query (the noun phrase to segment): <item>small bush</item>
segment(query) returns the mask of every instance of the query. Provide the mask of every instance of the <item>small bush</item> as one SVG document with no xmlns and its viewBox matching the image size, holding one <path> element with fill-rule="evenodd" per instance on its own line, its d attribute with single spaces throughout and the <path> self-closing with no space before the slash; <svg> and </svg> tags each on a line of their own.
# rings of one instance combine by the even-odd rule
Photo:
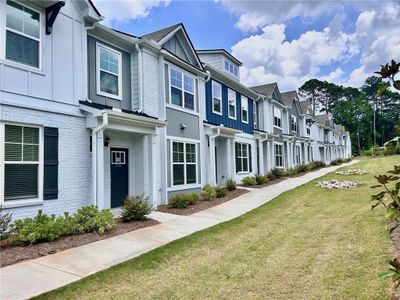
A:
<svg viewBox="0 0 400 300">
<path fill-rule="evenodd" d="M 392 155 L 396 154 L 396 145 L 393 144 L 395 143 L 390 143 L 392 144 L 387 145 L 384 149 L 383 153 L 385 156 Z"/>
<path fill-rule="evenodd" d="M 195 204 L 199 199 L 200 197 L 198 193 L 189 193 L 185 194 L 179 194 L 172 196 L 169 200 L 169 205 L 174 208 L 177 208 L 182 209 L 187 207 L 187 206 Z"/>
<path fill-rule="evenodd" d="M 226 187 L 217 186 L 216 188 L 215 186 L 216 198 L 222 198 L 226 196 L 228 191 Z"/>
<path fill-rule="evenodd" d="M 297 175 L 298 173 L 297 169 L 295 168 L 291 168 L 287 169 L 286 171 L 284 171 L 283 175 L 286 176 L 290 176 Z"/>
<path fill-rule="evenodd" d="M 283 176 L 283 170 L 279 168 L 274 168 L 270 170 L 269 175 L 272 179 L 277 179 Z"/>
<path fill-rule="evenodd" d="M 309 171 L 310 170 L 312 170 L 324 167 L 327 165 L 324 162 L 320 161 L 314 161 L 308 164 Z"/>
<path fill-rule="evenodd" d="M 253 177 L 255 178 L 258 185 L 261 185 L 267 183 L 269 180 L 267 176 L 265 175 L 258 175 L 258 174 Z"/>
<path fill-rule="evenodd" d="M 374 145 L 376 146 L 372 146 L 370 149 L 362 151 L 361 154 L 363 156 L 378 156 L 383 155 L 383 150 L 378 147 L 380 146 Z"/>
<path fill-rule="evenodd" d="M 14 229 L 12 222 L 12 214 L 10 213 L 1 213 L 2 211 L 2 207 L 0 206 L 0 240 L 3 240 L 8 238 L 13 231 Z"/>
<path fill-rule="evenodd" d="M 96 232 L 101 234 L 108 230 L 109 230 L 115 227 L 115 221 L 111 212 L 109 209 L 104 209 L 99 211 L 97 207 L 93 206 L 86 206 L 79 209 L 74 216 L 75 220 L 79 227 L 79 232 Z"/>
<path fill-rule="evenodd" d="M 15 230 L 14 234 L 12 236 L 12 242 L 15 244 L 31 244 L 43 241 L 52 241 L 60 237 L 67 230 L 64 226 L 63 217 L 57 217 L 53 214 L 50 216 L 42 213 L 42 210 L 39 210 L 37 215 L 33 218 L 26 218 L 22 220 L 17 220 L 14 222 Z"/>
<path fill-rule="evenodd" d="M 307 171 L 308 169 L 307 165 L 303 164 L 300 164 L 295 167 L 295 168 L 298 173 L 302 173 Z"/>
<path fill-rule="evenodd" d="M 212 199 L 212 198 L 216 198 L 216 193 L 215 189 L 211 185 L 207 184 L 203 187 L 201 195 L 203 198 L 203 199 L 208 201 Z"/>
<path fill-rule="evenodd" d="M 226 186 L 229 191 L 233 191 L 236 190 L 236 181 L 231 178 L 228 178 L 226 181 Z"/>
<path fill-rule="evenodd" d="M 255 177 L 247 176 L 242 179 L 242 182 L 245 187 L 246 186 L 252 186 L 257 185 L 257 181 Z"/>
<path fill-rule="evenodd" d="M 343 160 L 341 159 L 334 159 L 336 160 L 332 160 L 330 164 L 331 165 L 333 166 L 342 164 L 343 162 Z"/>
<path fill-rule="evenodd" d="M 188 200 L 188 204 L 191 205 L 196 204 L 200 199 L 200 194 L 195 192 L 191 193 L 186 194 L 187 200 Z"/>
<path fill-rule="evenodd" d="M 131 220 L 141 221 L 145 220 L 147 215 L 151 213 L 152 209 L 152 205 L 151 201 L 147 198 L 135 196 L 128 196 L 125 200 L 121 215 L 123 221 L 126 222 L 133 221 Z"/>
</svg>

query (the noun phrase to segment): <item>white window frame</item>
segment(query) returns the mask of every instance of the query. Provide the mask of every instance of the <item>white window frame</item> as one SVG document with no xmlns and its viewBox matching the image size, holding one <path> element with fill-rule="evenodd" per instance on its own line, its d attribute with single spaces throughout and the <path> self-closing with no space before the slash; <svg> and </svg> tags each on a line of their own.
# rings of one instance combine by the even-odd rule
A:
<svg viewBox="0 0 400 300">
<path fill-rule="evenodd" d="M 236 91 L 232 90 L 233 89 L 228 88 L 227 97 L 229 98 L 227 100 L 228 104 L 228 116 L 230 119 L 237 120 L 237 103 L 236 105 L 237 99 L 237 95 Z M 234 108 L 234 116 L 231 116 L 230 111 L 230 106 L 233 106 Z M 230 91 L 234 96 L 234 98 L 232 99 L 230 97 Z M 233 104 L 230 103 L 230 99 L 231 100 L 233 100 Z"/>
<path fill-rule="evenodd" d="M 243 95 L 241 95 L 241 119 L 242 123 L 248 124 L 249 122 L 249 98 Z M 243 114 L 244 110 L 246 113 L 246 121 L 243 120 Z M 246 100 L 248 100 L 247 101 L 246 105 L 247 109 L 244 109 L 244 104 Z"/>
<path fill-rule="evenodd" d="M 3 38 L 0 42 L 2 44 L 0 48 L 0 60 L 8 65 L 17 67 L 26 70 L 30 70 L 37 73 L 42 70 L 43 65 L 42 61 L 44 45 L 43 44 L 43 35 L 45 14 L 40 10 L 36 8 L 29 4 L 19 2 L 20 1 L 10 0 L 22 6 L 32 10 L 39 13 L 39 39 L 25 34 L 10 28 L 7 28 L 6 21 L 6 5 L 7 7 L 6 1 L 0 1 L 0 29 Z M 37 67 L 19 62 L 12 60 L 6 59 L 6 32 L 7 30 L 16 34 L 38 41 L 39 43 L 38 50 L 39 48 L 39 66 Z M 1 16 L 2 12 L 4 12 L 4 16 Z"/>
<path fill-rule="evenodd" d="M 171 187 L 197 186 L 199 182 L 198 155 L 198 142 L 194 142 L 181 140 L 170 140 L 170 159 L 171 163 L 170 167 L 171 181 Z M 182 143 L 184 146 L 184 162 L 174 162 L 173 159 L 173 143 Z M 184 183 L 182 184 L 174 184 L 174 177 L 173 166 L 175 165 L 183 165 L 184 179 Z M 191 144 L 195 146 L 195 163 L 190 162 L 186 162 L 186 146 L 187 144 Z M 196 181 L 195 183 L 187 183 L 187 175 L 186 166 L 189 165 L 195 165 Z"/>
<path fill-rule="evenodd" d="M 97 95 L 103 96 L 114 99 L 118 100 L 122 100 L 122 79 L 123 81 L 122 74 L 122 52 L 109 47 L 101 43 L 97 42 L 96 43 L 96 91 Z M 106 70 L 104 70 L 100 69 L 100 48 L 102 48 L 118 56 L 118 74 L 112 73 Z M 102 71 L 111 74 L 115 76 L 118 76 L 118 95 L 113 94 L 102 91 L 101 92 L 100 83 L 100 71 Z"/>
<path fill-rule="evenodd" d="M 277 128 L 282 129 L 282 109 L 279 108 L 275 106 L 273 106 L 273 127 Z M 280 121 L 280 126 L 275 124 L 275 118 L 279 119 Z M 278 112 L 279 110 L 279 117 L 278 117 L 276 112 Z"/>
<path fill-rule="evenodd" d="M 275 167 L 278 168 L 284 168 L 284 161 L 283 148 L 283 144 L 281 143 L 274 143 L 274 159 Z M 282 165 L 280 166 L 277 165 L 277 158 L 278 156 L 281 157 Z M 281 154 L 279 155 L 277 155 L 277 150 L 276 146 L 279 146 L 281 150 Z"/>
<path fill-rule="evenodd" d="M 211 93 L 212 99 L 212 112 L 215 114 L 221 115 L 222 117 L 223 113 L 222 90 L 222 84 L 214 80 L 212 80 L 211 85 L 211 89 L 212 89 Z M 220 92 L 220 97 L 215 97 L 214 94 L 214 84 L 216 84 L 219 86 Z M 215 99 L 219 100 L 220 106 L 220 111 L 217 111 L 214 109 Z"/>
<path fill-rule="evenodd" d="M 236 164 L 236 159 L 238 158 L 242 161 L 241 166 L 242 166 L 241 170 L 238 171 L 237 174 L 246 174 L 250 173 L 250 144 L 246 143 L 238 142 L 234 142 L 236 143 L 234 144 L 239 144 L 241 148 L 241 152 L 243 152 L 243 147 L 246 147 L 246 150 L 247 156 L 236 156 L 236 150 L 235 153 L 235 164 Z M 244 170 L 243 167 L 243 161 L 246 160 L 247 160 L 247 170 Z M 236 169 L 236 165 L 235 165 L 235 169 Z M 236 145 L 235 146 L 236 149 Z"/>
<path fill-rule="evenodd" d="M 290 125 L 291 131 L 296 132 L 298 132 L 297 119 L 297 117 L 293 115 L 291 115 L 291 123 Z M 293 128 L 293 124 L 295 128 L 294 130 Z"/>
<path fill-rule="evenodd" d="M 4 208 L 21 206 L 30 205 L 38 203 L 39 204 L 43 202 L 43 191 L 44 169 L 44 148 L 43 127 L 41 126 L 22 123 L 4 122 L 6 123 L 0 123 L 0 145 L 1 143 L 0 152 L 0 182 L 3 184 L 0 184 L 0 203 Z M 9 200 L 5 201 L 4 196 L 5 164 L 32 164 L 32 161 L 5 161 L 5 125 L 12 125 L 16 126 L 38 128 L 39 130 L 39 157 L 38 162 L 35 161 L 34 163 L 38 163 L 38 197 L 34 198 L 22 199 Z"/>
<path fill-rule="evenodd" d="M 237 78 L 239 77 L 239 69 L 237 65 L 233 63 L 229 60 L 225 58 L 224 57 L 223 67 L 224 71 L 232 76 L 233 76 Z M 225 67 L 228 66 L 228 68 Z M 235 74 L 236 73 L 238 74 Z"/>
<path fill-rule="evenodd" d="M 168 65 L 168 84 L 169 102 L 168 104 L 175 108 L 192 113 L 197 113 L 196 88 L 196 78 L 191 74 L 179 68 L 174 66 Z M 182 102 L 182 106 L 172 103 L 172 98 L 171 87 L 181 90 Z M 171 80 L 171 71 L 174 70 L 180 73 L 181 73 L 181 77 L 182 87 L 178 87 L 174 85 L 172 85 Z M 184 77 L 185 75 L 193 79 L 193 93 L 189 91 L 186 91 L 184 85 Z M 185 92 L 189 94 L 193 95 L 193 109 L 192 109 L 185 107 L 185 98 L 184 96 Z"/>
</svg>

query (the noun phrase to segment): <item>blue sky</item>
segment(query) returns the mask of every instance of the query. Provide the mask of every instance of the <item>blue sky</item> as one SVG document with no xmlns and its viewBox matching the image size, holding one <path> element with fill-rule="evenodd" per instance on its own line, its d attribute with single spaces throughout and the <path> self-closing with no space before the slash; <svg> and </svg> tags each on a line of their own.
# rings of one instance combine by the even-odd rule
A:
<svg viewBox="0 0 400 300">
<path fill-rule="evenodd" d="M 384 1 L 380 2 L 370 1 L 356 2 L 334 1 L 207 1 L 141 0 L 137 1 L 121 0 L 95 0 L 96 5 L 106 18 L 106 25 L 137 35 L 148 33 L 180 22 L 184 24 L 196 49 L 225 48 L 244 63 L 241 72 L 242 81 L 248 85 L 276 81 L 285 89 L 296 89 L 309 78 L 318 78 L 345 85 L 360 86 L 367 76 L 371 75 L 380 65 L 393 58 L 400 60 L 400 36 L 397 31 L 400 26 L 400 6 L 398 2 Z"/>
</svg>

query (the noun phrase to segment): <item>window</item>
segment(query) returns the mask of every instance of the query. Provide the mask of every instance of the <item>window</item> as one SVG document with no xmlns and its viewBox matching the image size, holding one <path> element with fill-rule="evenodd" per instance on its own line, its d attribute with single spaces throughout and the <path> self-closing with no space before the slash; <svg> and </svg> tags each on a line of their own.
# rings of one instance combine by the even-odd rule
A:
<svg viewBox="0 0 400 300">
<path fill-rule="evenodd" d="M 295 160 L 296 164 L 300 164 L 300 146 L 295 146 Z"/>
<path fill-rule="evenodd" d="M 125 151 L 112 151 L 112 160 L 111 164 L 114 165 L 125 165 Z"/>
<path fill-rule="evenodd" d="M 297 119 L 296 117 L 292 115 L 291 118 L 291 130 L 297 132 Z"/>
<path fill-rule="evenodd" d="M 171 103 L 194 111 L 194 78 L 175 69 L 171 68 L 170 71 L 170 85 L 171 99 Z"/>
<path fill-rule="evenodd" d="M 248 98 L 242 95 L 241 98 L 241 112 L 242 122 L 244 123 L 248 123 Z"/>
<path fill-rule="evenodd" d="M 7 1 L 6 6 L 6 41 L 5 58 L 9 60 L 24 64 L 32 67 L 39 68 L 40 64 L 40 35 L 41 37 L 40 31 L 41 27 L 40 20 L 40 13 L 16 2 L 11 1 Z"/>
<path fill-rule="evenodd" d="M 236 119 L 236 92 L 230 89 L 228 89 L 228 108 L 229 118 L 234 119 Z"/>
<path fill-rule="evenodd" d="M 173 182 L 173 186 L 178 185 L 193 184 L 197 183 L 197 157 L 196 144 L 190 143 L 176 142 L 172 142 L 172 164 Z"/>
<path fill-rule="evenodd" d="M 274 126 L 281 128 L 282 126 L 282 110 L 276 107 L 274 107 Z"/>
<path fill-rule="evenodd" d="M 103 96 L 110 97 L 118 99 L 122 99 L 122 79 L 121 52 L 114 50 L 103 45 L 97 44 L 97 93 Z"/>
<path fill-rule="evenodd" d="M 237 77 L 238 77 L 238 67 L 232 63 L 226 60 L 224 62 L 224 67 L 225 71 Z"/>
<path fill-rule="evenodd" d="M 4 148 L 4 201 L 38 198 L 39 196 L 39 166 L 40 162 L 39 139 L 39 128 L 11 125 L 6 124 L 4 127 L 5 131 Z"/>
<path fill-rule="evenodd" d="M 280 144 L 275 144 L 275 166 L 278 167 L 283 167 L 283 152 L 282 145 Z"/>
<path fill-rule="evenodd" d="M 253 120 L 254 128 L 257 129 L 258 129 L 258 116 L 257 112 L 258 108 L 257 107 L 258 103 L 257 102 L 253 102 Z"/>
<path fill-rule="evenodd" d="M 311 134 L 311 128 L 307 126 L 306 131 L 308 136 L 309 135 Z"/>
<path fill-rule="evenodd" d="M 250 159 L 250 146 L 249 144 L 241 143 L 235 143 L 235 147 L 236 165 L 236 171 L 237 173 L 244 172 L 249 172 Z"/>
<path fill-rule="evenodd" d="M 219 114 L 222 115 L 222 88 L 221 84 L 215 81 L 212 81 L 212 109 L 213 113 Z"/>
</svg>

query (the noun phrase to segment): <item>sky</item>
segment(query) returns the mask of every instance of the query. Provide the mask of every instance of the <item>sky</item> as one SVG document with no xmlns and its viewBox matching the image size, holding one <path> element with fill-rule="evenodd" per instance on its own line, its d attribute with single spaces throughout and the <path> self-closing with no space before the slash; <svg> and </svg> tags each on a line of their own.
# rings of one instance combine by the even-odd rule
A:
<svg viewBox="0 0 400 300">
<path fill-rule="evenodd" d="M 96 6 L 105 18 L 103 24 L 139 36 L 178 23 L 183 23 L 196 49 L 208 49 L 223 48 L 243 62 L 240 72 L 241 82 L 249 86 L 267 83 L 277 82 L 281 91 L 297 89 L 307 80 L 315 78 L 346 86 L 361 87 L 365 79 L 380 69 L 380 65 L 394 59 L 400 62 L 400 1 L 297 1 L 292 0 L 280 1 L 243 0 L 239 1 L 207 0 L 190 1 L 178 0 L 93 0 Z"/>
</svg>

